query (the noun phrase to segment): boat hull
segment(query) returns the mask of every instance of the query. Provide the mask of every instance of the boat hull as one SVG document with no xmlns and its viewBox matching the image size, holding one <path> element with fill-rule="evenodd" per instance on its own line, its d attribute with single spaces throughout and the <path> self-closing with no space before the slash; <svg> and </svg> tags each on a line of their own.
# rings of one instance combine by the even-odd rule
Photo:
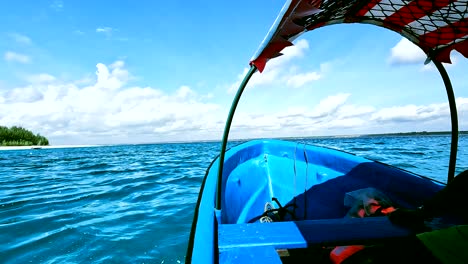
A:
<svg viewBox="0 0 468 264">
<path fill-rule="evenodd" d="M 232 253 L 235 246 L 231 247 L 224 236 L 226 227 L 249 225 L 244 229 L 249 231 L 250 223 L 257 223 L 264 210 L 266 202 L 271 202 L 274 197 L 284 206 L 293 205 L 294 211 L 284 216 L 283 222 L 294 221 L 298 223 L 305 220 L 310 224 L 320 224 L 312 221 L 322 221 L 328 219 L 343 219 L 349 209 L 343 202 L 346 193 L 356 190 L 371 187 L 381 191 L 391 199 L 394 204 L 400 207 L 413 208 L 420 205 L 444 185 L 400 169 L 337 150 L 294 142 L 278 140 L 253 140 L 227 150 L 224 164 L 221 191 L 221 210 L 215 210 L 216 186 L 219 161 L 217 157 L 208 169 L 200 192 L 190 237 L 186 262 L 203 263 L 232 262 L 230 258 L 223 258 L 223 253 L 227 248 Z M 267 245 L 275 249 L 282 248 L 288 245 Z M 247 238 L 253 234 L 243 234 Z M 249 247 L 244 245 L 244 250 Z"/>
</svg>

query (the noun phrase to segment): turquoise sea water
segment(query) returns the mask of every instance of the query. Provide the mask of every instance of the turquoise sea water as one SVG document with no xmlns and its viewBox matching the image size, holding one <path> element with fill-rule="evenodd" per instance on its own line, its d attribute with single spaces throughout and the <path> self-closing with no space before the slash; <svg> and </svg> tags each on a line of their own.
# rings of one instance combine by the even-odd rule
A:
<svg viewBox="0 0 468 264">
<path fill-rule="evenodd" d="M 177 144 L 128 145 L 80 148 L 0 151 L 0 263 L 184 263 L 188 237 L 199 188 L 206 169 L 219 150 L 221 143 L 183 143 Z M 450 136 L 383 136 L 378 137 L 321 138 L 317 139 L 295 139 L 301 142 L 332 147 L 403 168 L 416 173 L 445 181 L 450 147 Z M 460 136 L 457 172 L 468 169 L 468 136 Z"/>
</svg>

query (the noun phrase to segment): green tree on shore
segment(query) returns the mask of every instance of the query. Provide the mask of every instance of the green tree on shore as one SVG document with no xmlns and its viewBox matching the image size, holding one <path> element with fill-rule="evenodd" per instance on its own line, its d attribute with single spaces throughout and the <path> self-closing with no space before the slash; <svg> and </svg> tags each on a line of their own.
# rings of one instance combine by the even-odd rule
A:
<svg viewBox="0 0 468 264">
<path fill-rule="evenodd" d="M 39 134 L 35 135 L 30 131 L 21 127 L 14 126 L 10 128 L 2 126 L 0 126 L 0 146 L 26 146 L 39 145 L 43 146 L 45 145 L 49 145 L 48 139 L 43 136 Z"/>
</svg>

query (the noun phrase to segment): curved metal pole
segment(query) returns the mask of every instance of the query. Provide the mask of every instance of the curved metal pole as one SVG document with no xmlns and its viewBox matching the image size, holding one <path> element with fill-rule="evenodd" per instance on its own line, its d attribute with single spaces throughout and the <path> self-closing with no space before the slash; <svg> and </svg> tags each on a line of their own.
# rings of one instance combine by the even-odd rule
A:
<svg viewBox="0 0 468 264">
<path fill-rule="evenodd" d="M 446 89 L 449 103 L 451 118 L 451 148 L 449 164 L 448 172 L 447 183 L 454 179 L 455 175 L 456 159 L 457 155 L 458 135 L 458 120 L 456 102 L 454 94 L 452 85 L 450 79 L 446 70 L 442 63 L 435 60 L 433 60 L 434 65 L 436 66 L 444 82 Z"/>
<path fill-rule="evenodd" d="M 257 69 L 253 64 L 250 69 L 247 73 L 239 87 L 235 97 L 232 103 L 228 117 L 226 122 L 222 141 L 222 145 L 220 154 L 219 158 L 218 177 L 217 182 L 216 205 L 216 209 L 219 210 L 221 209 L 221 200 L 222 178 L 224 161 L 226 148 L 230 129 L 234 114 L 241 96 L 248 82 Z"/>
</svg>

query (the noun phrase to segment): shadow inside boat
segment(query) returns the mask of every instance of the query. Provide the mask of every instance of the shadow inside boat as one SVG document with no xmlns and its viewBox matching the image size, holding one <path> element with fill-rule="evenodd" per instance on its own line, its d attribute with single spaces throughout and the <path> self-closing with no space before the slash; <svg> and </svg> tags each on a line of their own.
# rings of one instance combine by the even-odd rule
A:
<svg viewBox="0 0 468 264">
<path fill-rule="evenodd" d="M 289 249 L 286 255 L 281 257 L 283 263 L 302 263 L 304 259 L 313 260 L 319 263 L 330 263 L 329 259 L 331 250 L 336 246 L 351 245 L 380 245 L 394 241 L 398 243 L 404 239 L 415 234 L 415 231 L 402 227 L 393 225 L 386 217 L 353 218 L 345 217 L 350 209 L 344 205 L 344 201 L 346 193 L 361 189 L 372 187 L 387 195 L 395 207 L 415 208 L 431 197 L 444 186 L 429 179 L 412 174 L 378 162 L 369 162 L 360 164 L 344 175 L 313 186 L 305 192 L 297 196 L 284 206 L 294 210 L 292 215 L 286 213 L 285 220 L 292 224 L 307 245 L 303 248 Z"/>
<path fill-rule="evenodd" d="M 289 207 L 293 212 L 293 216 L 287 213 L 284 220 L 288 221 L 297 220 L 307 220 L 328 219 L 343 218 L 347 213 L 349 208 L 344 206 L 344 200 L 346 193 L 365 188 L 372 187 L 387 195 L 396 207 L 407 208 L 415 208 L 431 197 L 444 186 L 429 179 L 412 174 L 378 162 L 366 162 L 358 165 L 344 175 L 313 186 L 286 203 L 284 207 Z"/>
</svg>

